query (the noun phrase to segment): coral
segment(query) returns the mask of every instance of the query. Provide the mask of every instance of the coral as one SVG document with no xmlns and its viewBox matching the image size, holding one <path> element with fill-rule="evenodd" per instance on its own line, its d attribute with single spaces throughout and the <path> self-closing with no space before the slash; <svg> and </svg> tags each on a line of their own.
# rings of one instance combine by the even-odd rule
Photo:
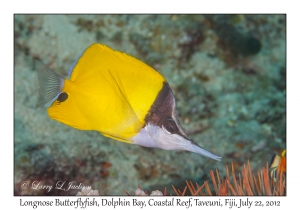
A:
<svg viewBox="0 0 300 210">
<path fill-rule="evenodd" d="M 112 35 L 110 39 L 115 42 L 119 44 L 121 43 L 123 39 L 123 35 L 122 31 L 118 31 Z"/>
<path fill-rule="evenodd" d="M 261 169 L 257 174 L 257 176 L 253 175 L 249 160 L 247 166 L 244 165 L 244 169 L 242 171 L 242 179 L 240 173 L 237 181 L 232 163 L 232 184 L 230 181 L 230 177 L 227 165 L 226 170 L 227 175 L 225 179 L 221 181 L 217 169 L 216 172 L 216 179 L 213 171 L 210 171 L 211 178 L 214 187 L 212 191 L 206 181 L 200 188 L 196 182 L 197 190 L 193 183 L 186 181 L 187 186 L 192 196 L 199 195 L 211 195 L 240 196 L 244 196 L 246 195 L 251 196 L 256 195 L 260 196 L 264 195 L 275 196 L 282 196 L 286 194 L 286 189 L 285 191 L 286 183 L 285 175 L 282 170 L 277 170 L 277 177 L 279 177 L 278 183 L 272 179 L 270 181 L 270 176 L 267 163 L 265 168 Z M 176 195 L 185 195 L 185 189 L 182 193 L 173 186 Z"/>
<path fill-rule="evenodd" d="M 139 188 L 133 193 L 137 196 L 142 196 L 147 195 L 146 192 Z"/>
<path fill-rule="evenodd" d="M 26 179 L 34 177 L 38 177 L 42 178 L 48 177 L 52 177 L 55 169 L 55 163 L 53 158 L 50 154 L 48 147 L 46 145 L 33 143 L 31 142 L 22 142 L 17 144 L 16 143 L 14 150 L 16 155 L 15 156 L 15 170 L 19 172 L 18 174 L 19 176 L 25 174 L 29 176 L 23 176 L 19 178 L 24 179 Z"/>
<path fill-rule="evenodd" d="M 163 194 L 161 191 L 157 190 L 153 191 L 152 191 L 150 195 L 151 196 L 162 196 Z"/>
<path fill-rule="evenodd" d="M 186 181 L 186 185 L 183 191 L 177 189 L 172 185 L 173 189 L 177 196 L 192 195 L 192 196 L 203 195 L 207 195 L 211 196 L 213 195 L 222 196 L 220 195 L 229 196 L 251 196 L 256 195 L 260 196 L 264 195 L 275 196 L 273 195 L 280 196 L 286 195 L 286 181 L 285 174 L 283 169 L 277 169 L 276 172 L 277 173 L 276 177 L 279 177 L 278 181 L 270 177 L 268 163 L 266 163 L 266 167 L 261 169 L 257 174 L 257 176 L 255 176 L 251 168 L 249 160 L 247 166 L 245 164 L 242 173 L 242 179 L 240 173 L 238 176 L 238 180 L 237 180 L 234 169 L 234 165 L 232 163 L 232 177 L 230 177 L 228 168 L 226 165 L 226 178 L 221 181 L 218 171 L 216 169 L 216 177 L 213 171 L 210 171 L 211 180 L 214 188 L 211 189 L 208 183 L 206 182 L 200 187 L 197 182 L 195 185 L 190 181 Z M 133 195 L 147 195 L 147 192 L 143 191 L 139 184 L 137 189 Z M 151 195 L 166 195 L 166 187 L 163 193 L 157 190 L 156 191 L 152 191 Z M 128 195 L 131 195 L 126 191 L 124 192 Z M 189 193 L 187 193 L 187 189 L 189 189 Z"/>
<path fill-rule="evenodd" d="M 163 58 L 161 54 L 153 50 L 150 43 L 150 40 L 137 33 L 132 33 L 129 35 L 129 39 L 131 43 L 132 42 L 137 50 L 141 55 L 145 57 L 145 61 L 146 63 L 152 65 L 161 62 Z"/>
<path fill-rule="evenodd" d="M 229 49 L 230 51 L 235 57 L 239 55 L 245 56 L 254 55 L 258 53 L 260 51 L 261 47 L 261 42 L 257 39 L 246 33 L 245 34 L 241 33 L 229 22 L 228 17 L 230 16 L 222 15 L 206 15 L 207 19 L 212 22 L 211 23 L 216 34 L 218 35 L 219 39 L 225 47 Z"/>
<path fill-rule="evenodd" d="M 185 61 L 185 62 L 189 60 L 194 53 L 198 50 L 199 46 L 204 40 L 205 39 L 204 34 L 202 31 L 203 26 L 198 23 L 195 23 L 192 29 L 188 29 L 185 33 L 184 37 L 179 41 L 178 46 L 180 48 L 181 52 L 181 56 L 179 57 L 178 64 L 180 65 L 181 62 Z"/>
<path fill-rule="evenodd" d="M 250 58 L 257 54 L 261 51 L 263 42 L 261 37 L 255 29 L 251 31 L 249 28 L 248 23 L 246 24 L 242 21 L 235 21 L 235 19 L 243 19 L 244 16 L 238 15 L 204 15 L 208 28 L 213 31 L 217 39 L 216 43 L 217 47 L 216 51 L 219 58 L 225 62 L 229 66 L 234 67 L 240 69 L 239 65 L 245 68 L 249 62 Z M 252 67 L 253 68 L 247 68 L 243 70 L 245 74 L 253 75 L 256 74 L 256 69 Z"/>
<path fill-rule="evenodd" d="M 79 185 L 86 185 L 90 186 L 93 182 L 93 186 L 101 187 L 101 193 L 103 194 L 105 190 L 104 182 L 109 176 L 109 169 L 111 165 L 109 161 L 102 161 L 103 157 L 99 156 L 96 158 L 89 161 L 80 157 L 70 158 L 70 154 L 66 153 L 63 147 L 58 147 L 53 144 L 41 144 L 25 141 L 15 144 L 15 195 L 75 195 L 78 188 L 77 189 L 63 190 L 53 188 L 51 191 L 41 190 L 34 190 L 34 186 L 42 185 L 55 186 L 63 180 L 65 181 L 62 187 L 67 188 L 71 183 L 72 186 Z M 22 187 L 25 182 L 31 187 L 26 188 Z"/>
<path fill-rule="evenodd" d="M 135 196 L 146 196 L 148 195 L 147 191 L 145 191 L 142 189 L 140 185 L 138 185 L 138 188 L 134 193 Z M 166 196 L 166 187 L 164 190 L 164 193 L 160 192 L 162 191 L 156 190 L 151 192 L 150 196 L 164 196 L 162 195 Z M 130 195 L 125 189 L 124 191 L 129 197 Z"/>
<path fill-rule="evenodd" d="M 78 18 L 75 24 L 80 28 L 78 30 L 80 31 L 85 29 L 86 30 L 90 32 L 94 28 L 93 23 L 93 21 L 91 20 L 86 20 L 82 18 Z"/>
</svg>

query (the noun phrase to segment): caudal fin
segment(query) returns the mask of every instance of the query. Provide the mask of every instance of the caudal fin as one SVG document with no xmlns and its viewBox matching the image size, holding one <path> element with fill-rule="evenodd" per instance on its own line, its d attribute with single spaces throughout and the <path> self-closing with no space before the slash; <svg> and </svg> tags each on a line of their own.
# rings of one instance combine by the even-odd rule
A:
<svg viewBox="0 0 300 210">
<path fill-rule="evenodd" d="M 64 78 L 42 63 L 34 59 L 35 63 L 36 69 L 39 80 L 39 100 L 38 105 L 44 105 L 56 98 L 61 91 L 64 83 Z"/>
</svg>

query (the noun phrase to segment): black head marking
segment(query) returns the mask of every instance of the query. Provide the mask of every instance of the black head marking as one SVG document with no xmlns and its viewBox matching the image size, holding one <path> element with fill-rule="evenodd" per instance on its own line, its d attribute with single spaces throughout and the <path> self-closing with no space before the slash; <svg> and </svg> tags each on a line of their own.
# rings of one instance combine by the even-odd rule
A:
<svg viewBox="0 0 300 210">
<path fill-rule="evenodd" d="M 63 102 L 67 100 L 68 98 L 68 94 L 66 92 L 62 92 L 62 94 L 61 92 L 57 99 L 59 102 Z"/>
<path fill-rule="evenodd" d="M 146 123 L 150 123 L 158 126 L 165 129 L 165 130 L 171 134 L 177 134 L 183 137 L 188 139 L 184 133 L 178 121 L 177 122 L 177 117 L 175 111 L 175 101 L 174 96 L 170 87 L 168 83 L 164 82 L 161 90 L 156 98 L 156 99 L 153 105 L 152 105 L 145 118 Z"/>
</svg>

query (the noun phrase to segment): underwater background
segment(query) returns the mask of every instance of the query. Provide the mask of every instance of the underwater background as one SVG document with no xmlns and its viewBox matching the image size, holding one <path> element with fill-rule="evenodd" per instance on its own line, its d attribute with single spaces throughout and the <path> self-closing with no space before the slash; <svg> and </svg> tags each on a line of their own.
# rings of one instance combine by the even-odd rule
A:
<svg viewBox="0 0 300 210">
<path fill-rule="evenodd" d="M 232 163 L 237 173 L 241 171 L 248 159 L 254 172 L 262 168 L 271 158 L 273 154 L 280 154 L 286 147 L 286 15 L 280 15 L 14 15 L 14 195 L 76 195 L 79 189 L 64 190 L 58 189 L 47 190 L 43 189 L 35 190 L 29 187 L 23 187 L 25 182 L 30 184 L 35 183 L 54 186 L 59 183 L 89 186 L 98 190 L 100 195 L 126 195 L 124 190 L 133 193 L 139 184 L 147 191 L 167 189 L 167 192 L 173 194 L 172 185 L 183 190 L 186 180 L 201 183 L 209 180 L 209 171 L 217 169 L 221 178 L 226 176 L 225 166 Z M 94 131 L 81 131 L 60 123 L 49 118 L 45 107 L 38 107 L 38 81 L 33 59 L 39 60 L 63 76 L 67 76 L 70 66 L 87 47 L 93 43 L 102 43 L 116 50 L 124 52 L 137 58 L 151 66 L 163 75 L 169 83 L 175 95 L 178 115 L 182 125 L 187 134 L 202 147 L 223 158 L 219 162 L 194 153 L 182 151 L 169 151 L 141 147 L 109 139 Z"/>
</svg>

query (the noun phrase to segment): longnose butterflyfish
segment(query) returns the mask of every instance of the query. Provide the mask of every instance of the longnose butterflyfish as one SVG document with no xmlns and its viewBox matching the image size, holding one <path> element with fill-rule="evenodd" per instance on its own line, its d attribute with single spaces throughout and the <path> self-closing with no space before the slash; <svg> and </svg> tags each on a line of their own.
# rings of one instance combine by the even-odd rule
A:
<svg viewBox="0 0 300 210">
<path fill-rule="evenodd" d="M 216 160 L 222 160 L 220 157 L 202 148 L 185 134 L 178 120 L 175 108 L 175 99 L 172 91 L 169 85 L 163 76 L 155 70 L 141 61 L 124 53 L 114 50 L 102 44 L 92 44 L 83 53 L 72 66 L 69 72 L 68 78 L 64 78 L 40 62 L 36 60 L 36 68 L 39 81 L 40 104 L 44 104 L 51 103 L 47 110 L 49 116 L 53 119 L 77 129 L 84 130 L 94 130 L 109 138 L 146 147 L 159 148 L 166 150 L 184 150 L 200 154 Z"/>
</svg>

